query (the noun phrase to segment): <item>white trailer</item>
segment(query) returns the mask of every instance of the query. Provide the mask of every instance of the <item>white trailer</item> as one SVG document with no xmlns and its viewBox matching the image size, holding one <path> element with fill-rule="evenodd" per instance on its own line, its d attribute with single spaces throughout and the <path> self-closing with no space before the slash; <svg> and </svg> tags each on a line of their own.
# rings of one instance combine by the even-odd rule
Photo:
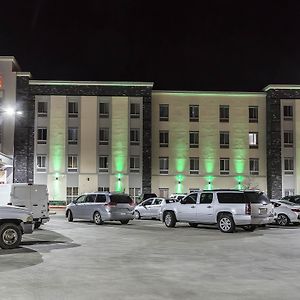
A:
<svg viewBox="0 0 300 300">
<path fill-rule="evenodd" d="M 37 228 L 41 225 L 49 221 L 49 208 L 48 191 L 46 185 L 38 184 L 16 183 L 11 184 L 0 184 L 0 205 L 12 205 L 29 209 L 33 214 L 33 219 L 35 223 L 35 228 Z"/>
</svg>

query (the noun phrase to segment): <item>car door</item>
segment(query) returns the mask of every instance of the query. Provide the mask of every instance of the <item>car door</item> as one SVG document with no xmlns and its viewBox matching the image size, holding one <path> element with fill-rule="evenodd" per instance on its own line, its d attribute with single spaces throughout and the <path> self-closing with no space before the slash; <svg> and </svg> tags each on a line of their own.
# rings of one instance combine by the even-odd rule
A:
<svg viewBox="0 0 300 300">
<path fill-rule="evenodd" d="M 150 216 L 151 218 L 151 214 L 152 204 L 154 199 L 152 198 L 146 200 L 142 203 L 141 208 L 141 216 L 149 218 Z"/>
<path fill-rule="evenodd" d="M 86 195 L 83 195 L 79 197 L 73 202 L 74 204 L 74 206 L 72 206 L 72 211 L 74 219 L 75 218 L 82 218 L 84 217 L 84 213 L 85 199 Z"/>
<path fill-rule="evenodd" d="M 190 194 L 184 198 L 178 203 L 177 210 L 177 217 L 178 221 L 188 221 L 186 222 L 196 221 L 196 209 L 197 193 L 194 193 Z"/>
<path fill-rule="evenodd" d="M 94 194 L 88 194 L 87 196 L 86 194 L 85 200 L 82 206 L 83 206 L 82 213 L 83 211 L 83 215 L 82 218 L 88 220 L 92 220 L 95 205 L 95 201 L 96 195 Z"/>
<path fill-rule="evenodd" d="M 161 204 L 163 199 L 161 198 L 155 198 L 150 206 L 150 209 L 149 216 L 153 218 L 157 218 L 159 217 L 159 213 L 161 206 Z"/>
<path fill-rule="evenodd" d="M 213 199 L 213 193 L 209 192 L 205 192 L 200 194 L 200 200 L 198 204 L 197 205 L 197 219 L 199 222 L 200 223 L 212 223 L 214 222 L 213 215 L 213 207 L 212 203 Z"/>
</svg>

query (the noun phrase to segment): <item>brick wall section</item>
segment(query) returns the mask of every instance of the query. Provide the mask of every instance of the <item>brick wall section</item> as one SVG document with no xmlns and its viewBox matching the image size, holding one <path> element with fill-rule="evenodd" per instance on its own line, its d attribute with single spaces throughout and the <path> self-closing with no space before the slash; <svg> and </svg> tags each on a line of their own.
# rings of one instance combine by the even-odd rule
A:
<svg viewBox="0 0 300 300">
<path fill-rule="evenodd" d="M 267 111 L 266 109 L 267 117 L 266 115 L 267 121 L 267 174 L 268 196 L 271 198 L 280 199 L 282 195 L 282 176 L 281 153 L 281 111 L 280 113 L 281 105 L 281 100 L 288 99 L 300 99 L 300 90 L 290 89 L 271 89 L 267 91 Z"/>
<path fill-rule="evenodd" d="M 33 182 L 34 156 L 34 100 L 29 91 L 29 77 L 25 76 L 18 76 L 17 79 L 16 105 L 18 110 L 22 110 L 23 114 L 22 116 L 16 116 L 15 126 L 14 149 L 14 175 L 13 182 L 19 182 L 24 183 Z"/>
<path fill-rule="evenodd" d="M 152 144 L 151 139 L 151 104 L 152 86 L 108 86 L 76 85 L 41 85 L 32 83 L 30 85 L 30 93 L 33 95 L 65 95 L 88 96 L 118 96 L 139 97 L 143 97 L 143 156 L 142 160 L 143 164 L 142 183 L 142 192 L 151 192 L 151 144 Z"/>
</svg>

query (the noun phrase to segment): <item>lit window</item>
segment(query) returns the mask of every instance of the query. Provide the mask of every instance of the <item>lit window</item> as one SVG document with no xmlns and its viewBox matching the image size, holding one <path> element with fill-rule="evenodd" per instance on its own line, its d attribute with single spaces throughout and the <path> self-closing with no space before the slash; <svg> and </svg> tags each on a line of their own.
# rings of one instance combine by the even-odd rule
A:
<svg viewBox="0 0 300 300">
<path fill-rule="evenodd" d="M 249 167 L 250 175 L 259 175 L 259 159 L 257 158 L 250 158 L 249 161 Z"/>
<path fill-rule="evenodd" d="M 199 105 L 190 105 L 189 108 L 189 118 L 190 122 L 198 122 L 199 120 Z"/>
<path fill-rule="evenodd" d="M 284 131 L 284 147 L 293 147 L 293 131 Z"/>
<path fill-rule="evenodd" d="M 220 122 L 229 122 L 229 105 L 220 105 L 219 108 L 219 118 Z"/>
<path fill-rule="evenodd" d="M 139 156 L 131 156 L 130 159 L 130 172 L 133 173 L 139 173 L 140 169 L 140 160 Z"/>
<path fill-rule="evenodd" d="M 78 142 L 78 128 L 71 127 L 69 128 L 68 129 L 68 143 L 71 144 L 77 144 Z"/>
<path fill-rule="evenodd" d="M 109 103 L 104 103 L 100 102 L 99 108 L 99 112 L 100 118 L 108 118 L 109 116 Z"/>
<path fill-rule="evenodd" d="M 252 123 L 257 123 L 258 121 L 258 106 L 249 106 L 249 122 Z"/>
<path fill-rule="evenodd" d="M 292 158 L 285 158 L 284 161 L 284 174 L 290 175 L 294 173 L 294 159 Z"/>
<path fill-rule="evenodd" d="M 293 118 L 293 106 L 283 106 L 283 110 L 284 120 L 292 120 Z"/>
<path fill-rule="evenodd" d="M 160 104 L 159 107 L 160 121 L 168 121 L 169 119 L 169 105 L 167 104 Z"/>
<path fill-rule="evenodd" d="M 78 187 L 67 187 L 67 204 L 68 204 L 74 200 L 78 197 Z"/>
<path fill-rule="evenodd" d="M 160 156 L 159 161 L 160 174 L 168 174 L 169 170 L 169 161 L 168 157 L 161 157 Z"/>
<path fill-rule="evenodd" d="M 38 128 L 37 137 L 37 143 L 40 144 L 46 144 L 47 142 L 47 128 Z"/>
<path fill-rule="evenodd" d="M 250 132 L 249 135 L 249 147 L 252 148 L 258 148 L 258 133 L 256 132 Z"/>
<path fill-rule="evenodd" d="M 68 116 L 72 118 L 74 118 L 78 117 L 78 102 L 69 102 L 68 105 Z"/>
<path fill-rule="evenodd" d="M 47 117 L 48 105 L 48 103 L 43 101 L 39 101 L 38 104 L 38 117 Z"/>
<path fill-rule="evenodd" d="M 198 148 L 199 146 L 199 132 L 197 131 L 190 131 L 189 134 L 190 141 L 189 145 L 190 143 L 190 148 Z"/>
<path fill-rule="evenodd" d="M 37 168 L 37 172 L 46 172 L 46 166 L 47 156 L 45 155 L 37 155 L 37 159 L 36 164 Z"/>
<path fill-rule="evenodd" d="M 190 174 L 199 174 L 199 158 L 197 157 L 191 157 L 190 160 Z"/>
<path fill-rule="evenodd" d="M 68 156 L 68 172 L 77 172 L 78 170 L 78 157 L 76 156 Z"/>
<path fill-rule="evenodd" d="M 133 118 L 139 118 L 140 116 L 140 104 L 138 103 L 131 103 L 130 106 L 130 117 Z"/>
<path fill-rule="evenodd" d="M 220 148 L 229 148 L 229 132 L 225 131 L 221 131 L 220 134 Z"/>
<path fill-rule="evenodd" d="M 160 147 L 168 147 L 169 141 L 169 132 L 167 131 L 160 131 L 159 133 L 159 137 Z"/>
<path fill-rule="evenodd" d="M 220 158 L 220 174 L 223 175 L 228 175 L 230 171 L 229 164 L 229 158 Z"/>
<path fill-rule="evenodd" d="M 99 172 L 103 172 L 107 173 L 108 171 L 108 156 L 99 156 Z"/>
<path fill-rule="evenodd" d="M 130 145 L 139 145 L 140 141 L 140 134 L 139 129 L 131 129 L 130 132 Z"/>
<path fill-rule="evenodd" d="M 100 128 L 99 133 L 99 144 L 102 145 L 108 145 L 109 143 L 109 128 Z"/>
</svg>

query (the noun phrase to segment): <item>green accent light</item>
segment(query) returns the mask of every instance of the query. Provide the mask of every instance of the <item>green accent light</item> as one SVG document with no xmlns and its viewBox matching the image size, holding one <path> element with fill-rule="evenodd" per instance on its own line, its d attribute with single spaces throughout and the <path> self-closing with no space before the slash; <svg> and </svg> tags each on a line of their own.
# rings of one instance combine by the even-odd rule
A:
<svg viewBox="0 0 300 300">
<path fill-rule="evenodd" d="M 117 177 L 116 184 L 116 191 L 118 192 L 122 192 L 122 180 L 121 182 L 123 175 L 120 173 L 119 173 L 115 176 Z"/>
<path fill-rule="evenodd" d="M 237 187 L 239 190 L 243 189 L 243 186 L 244 176 L 236 176 L 235 179 L 237 182 Z"/>
<path fill-rule="evenodd" d="M 182 193 L 183 191 L 183 186 L 182 181 L 184 180 L 184 176 L 181 174 L 177 174 L 179 175 L 175 175 L 177 176 L 175 177 L 177 181 L 176 189 L 176 193 Z"/>
<path fill-rule="evenodd" d="M 206 179 L 207 183 L 207 184 L 204 188 L 204 189 L 211 190 L 213 189 L 213 180 L 216 178 L 212 176 L 207 176 L 203 178 L 205 178 Z"/>
</svg>

